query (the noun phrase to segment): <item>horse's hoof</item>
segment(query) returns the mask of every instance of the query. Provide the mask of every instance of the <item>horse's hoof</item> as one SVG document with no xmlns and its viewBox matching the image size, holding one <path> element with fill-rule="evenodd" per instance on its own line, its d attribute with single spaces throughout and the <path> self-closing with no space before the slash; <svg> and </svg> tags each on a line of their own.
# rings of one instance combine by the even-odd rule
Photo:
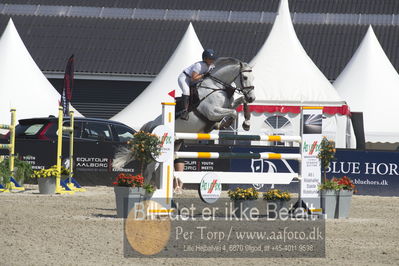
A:
<svg viewBox="0 0 399 266">
<path fill-rule="evenodd" d="M 242 125 L 242 127 L 245 131 L 249 131 L 250 129 L 250 124 L 248 124 L 244 121 Z"/>
</svg>

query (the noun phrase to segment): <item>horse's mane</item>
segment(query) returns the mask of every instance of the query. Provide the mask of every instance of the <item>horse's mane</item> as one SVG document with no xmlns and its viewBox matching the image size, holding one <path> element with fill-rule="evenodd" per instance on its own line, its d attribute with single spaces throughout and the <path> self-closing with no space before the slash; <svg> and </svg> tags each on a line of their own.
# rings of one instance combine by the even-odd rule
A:
<svg viewBox="0 0 399 266">
<path fill-rule="evenodd" d="M 216 71 L 228 65 L 233 65 L 242 63 L 241 62 L 241 61 L 235 58 L 229 57 L 219 57 L 215 62 L 215 71 Z"/>
</svg>

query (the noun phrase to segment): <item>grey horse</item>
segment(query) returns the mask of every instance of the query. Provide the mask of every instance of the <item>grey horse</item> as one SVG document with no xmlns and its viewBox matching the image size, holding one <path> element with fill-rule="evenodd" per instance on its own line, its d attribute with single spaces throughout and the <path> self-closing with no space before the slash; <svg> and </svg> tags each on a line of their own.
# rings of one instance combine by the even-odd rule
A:
<svg viewBox="0 0 399 266">
<path fill-rule="evenodd" d="M 234 58 L 223 57 L 216 60 L 215 64 L 215 68 L 211 71 L 210 75 L 197 85 L 199 101 L 194 111 L 190 112 L 188 121 L 177 118 L 175 122 L 175 132 L 202 133 L 207 133 L 215 129 L 223 129 L 230 125 L 238 116 L 236 109 L 239 105 L 244 104 L 245 120 L 242 126 L 244 130 L 249 130 L 250 124 L 250 114 L 248 110 L 247 105 L 255 100 L 252 69 L 248 64 Z M 131 152 L 126 148 L 121 148 L 116 155 L 113 163 L 115 167 L 120 168 L 132 161 Z M 159 175 L 156 170 L 159 166 L 155 162 L 148 165 L 145 172 L 146 182 L 150 182 L 151 179 L 155 178 L 155 184 L 159 183 Z M 154 120 L 147 123 L 142 126 L 141 130 L 151 132 L 154 128 L 162 123 L 162 117 L 160 116 Z M 243 95 L 235 99 L 233 95 L 238 93 Z M 178 150 L 180 145 L 177 145 L 175 149 Z"/>
<path fill-rule="evenodd" d="M 252 68 L 246 63 L 244 63 L 237 59 L 223 57 L 216 60 L 215 64 L 215 68 L 211 71 L 210 75 L 197 85 L 199 99 L 199 103 L 195 111 L 190 112 L 189 119 L 185 120 L 177 118 L 175 124 L 175 132 L 201 133 L 207 133 L 215 129 L 223 129 L 230 123 L 236 119 L 238 115 L 236 109 L 239 105 L 254 102 L 255 96 L 253 82 Z M 141 130 L 149 132 L 156 126 L 161 124 L 161 115 L 158 118 L 143 125 Z M 242 125 L 244 130 L 249 130 L 250 124 L 250 118 L 249 113 L 245 115 L 245 120 Z M 234 100 L 234 93 L 238 93 L 243 95 Z M 227 122 L 222 123 L 222 119 Z M 236 86 L 232 86 L 233 82 Z"/>
</svg>

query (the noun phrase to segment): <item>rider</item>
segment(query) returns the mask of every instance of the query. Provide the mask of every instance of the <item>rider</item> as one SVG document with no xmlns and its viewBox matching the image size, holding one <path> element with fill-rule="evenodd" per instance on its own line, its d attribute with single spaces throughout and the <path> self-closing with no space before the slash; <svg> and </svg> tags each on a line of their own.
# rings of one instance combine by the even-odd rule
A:
<svg viewBox="0 0 399 266">
<path fill-rule="evenodd" d="M 210 71 L 214 68 L 213 64 L 217 57 L 215 51 L 211 49 L 207 49 L 203 51 L 202 56 L 203 61 L 197 62 L 188 67 L 180 74 L 178 78 L 178 82 L 179 86 L 182 91 L 182 97 L 184 105 L 184 111 L 181 116 L 182 119 L 188 120 L 189 116 L 188 114 L 190 91 L 190 85 L 198 82 L 208 76 Z"/>
</svg>

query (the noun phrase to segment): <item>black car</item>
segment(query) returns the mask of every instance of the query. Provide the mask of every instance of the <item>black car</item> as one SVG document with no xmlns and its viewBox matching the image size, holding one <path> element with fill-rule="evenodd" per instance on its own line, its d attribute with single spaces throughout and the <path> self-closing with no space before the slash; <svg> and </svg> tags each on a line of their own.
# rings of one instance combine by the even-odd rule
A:
<svg viewBox="0 0 399 266">
<path fill-rule="evenodd" d="M 76 117 L 74 120 L 74 137 L 76 140 L 91 141 L 125 142 L 134 136 L 135 130 L 119 122 L 103 119 Z M 52 140 L 57 141 L 58 118 L 54 117 L 48 117 L 46 118 L 39 118 L 23 119 L 19 120 L 19 123 L 16 128 L 16 139 L 29 139 Z M 65 116 L 63 126 L 70 126 L 70 118 Z M 64 137 L 69 137 L 69 133 L 64 132 Z"/>
<path fill-rule="evenodd" d="M 104 119 L 100 119 L 76 117 L 74 123 L 74 161 L 75 177 L 81 185 L 111 185 L 118 173 L 123 172 L 135 173 L 139 169 L 137 161 L 131 162 L 122 169 L 115 169 L 113 166 L 113 158 L 119 147 L 126 145 L 127 141 L 133 137 L 135 130 L 121 123 Z M 54 117 L 41 118 L 21 119 L 16 127 L 16 153 L 19 158 L 29 162 L 35 170 L 50 166 L 56 164 L 58 118 Z M 62 152 L 63 162 L 68 161 L 69 151 L 69 133 L 65 131 L 63 139 L 63 147 Z M 0 139 L 0 143 L 8 143 L 9 133 Z M 70 118 L 65 116 L 63 126 L 70 126 Z M 7 155 L 8 151 L 4 150 L 0 150 L 0 155 Z"/>
</svg>

